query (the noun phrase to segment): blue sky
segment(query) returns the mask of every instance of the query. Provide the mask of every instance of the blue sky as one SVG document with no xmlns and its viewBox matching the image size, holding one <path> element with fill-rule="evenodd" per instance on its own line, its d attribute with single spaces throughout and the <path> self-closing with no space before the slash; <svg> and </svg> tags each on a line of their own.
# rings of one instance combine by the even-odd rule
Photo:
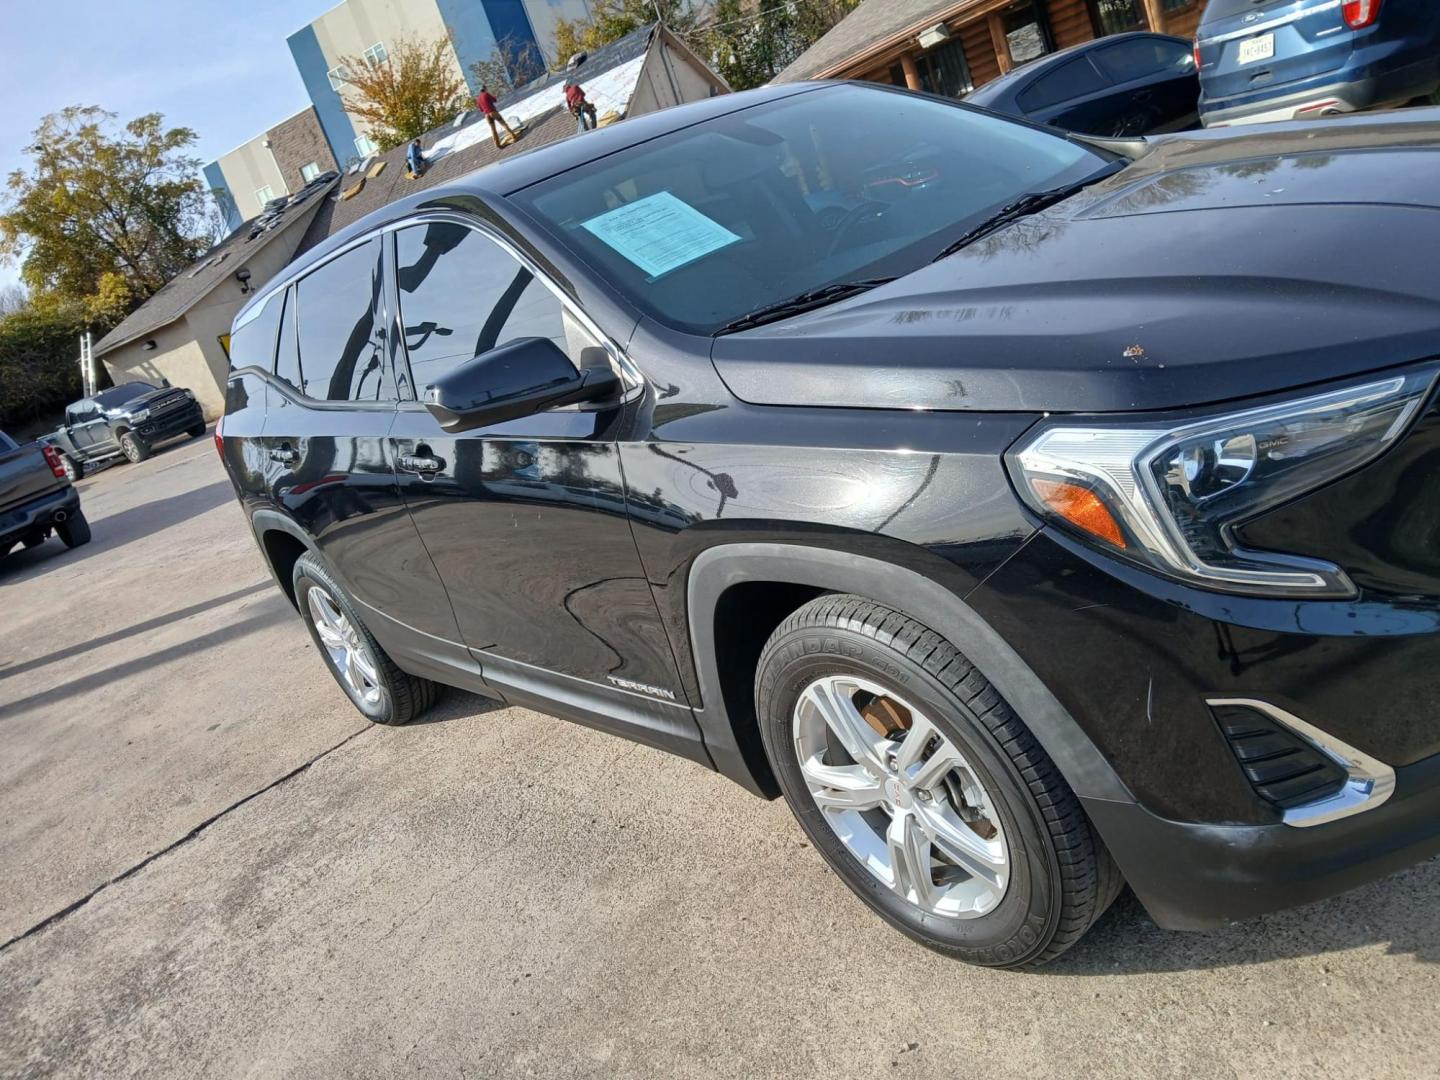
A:
<svg viewBox="0 0 1440 1080">
<path fill-rule="evenodd" d="M 248 0 L 244 3 L 220 3 L 209 0 L 3 0 L 5 32 L 0 35 L 0 177 L 27 163 L 23 150 L 41 116 L 71 104 L 96 104 L 119 114 L 122 120 L 153 111 L 162 112 L 171 125 L 189 126 L 198 134 L 194 155 L 211 160 L 309 103 L 285 43 L 286 36 L 334 5 L 335 0 Z M 18 268 L 0 263 L 0 284 L 15 281 Z"/>
</svg>

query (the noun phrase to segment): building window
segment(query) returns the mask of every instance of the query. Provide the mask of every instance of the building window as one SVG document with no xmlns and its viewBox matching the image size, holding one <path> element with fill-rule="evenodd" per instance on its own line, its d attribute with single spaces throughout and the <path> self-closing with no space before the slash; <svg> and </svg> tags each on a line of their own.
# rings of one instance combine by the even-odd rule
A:
<svg viewBox="0 0 1440 1080">
<path fill-rule="evenodd" d="M 371 65 L 378 65 L 384 63 L 388 57 L 386 50 L 382 43 L 377 43 L 364 50 L 363 56 Z"/>
<path fill-rule="evenodd" d="M 1089 0 L 1090 13 L 1093 26 L 1097 36 L 1102 36 L 1147 28 L 1140 0 Z M 1181 0 L 1186 4 L 1190 0 Z"/>
<path fill-rule="evenodd" d="M 321 171 L 317 162 L 310 162 L 300 167 L 300 174 L 304 182 L 308 184 L 319 176 Z"/>
<path fill-rule="evenodd" d="M 256 201 L 262 209 L 269 202 L 275 198 L 272 186 L 266 185 L 255 190 L 254 194 Z"/>
<path fill-rule="evenodd" d="M 378 148 L 378 144 L 367 135 L 362 134 L 356 137 L 355 142 L 356 151 L 362 159 L 370 156 L 376 152 Z"/>
<path fill-rule="evenodd" d="M 1048 27 L 1039 6 L 1031 0 L 1014 5 L 1002 12 L 1002 25 L 1012 63 L 1017 66 L 1044 55 L 1052 50 Z"/>
<path fill-rule="evenodd" d="M 343 86 L 349 80 L 349 74 L 345 67 L 342 65 L 327 70 L 327 76 L 332 90 L 339 92 Z"/>
<path fill-rule="evenodd" d="M 1162 0 L 1162 11 L 1165 13 L 1175 13 L 1187 10 L 1195 6 L 1196 0 Z"/>
<path fill-rule="evenodd" d="M 961 40 L 957 37 L 913 58 L 923 91 L 958 98 L 975 88 Z M 889 72 L 892 85 L 903 87 L 908 85 L 904 75 L 903 65 L 896 64 Z"/>
</svg>

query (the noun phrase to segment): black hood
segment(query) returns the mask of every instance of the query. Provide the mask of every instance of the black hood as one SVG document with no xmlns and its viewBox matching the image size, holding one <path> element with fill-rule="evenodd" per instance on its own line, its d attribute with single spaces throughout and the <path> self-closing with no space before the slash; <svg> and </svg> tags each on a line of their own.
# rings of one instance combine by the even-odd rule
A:
<svg viewBox="0 0 1440 1080">
<path fill-rule="evenodd" d="M 1246 397 L 1440 355 L 1440 109 L 1401 119 L 1282 125 L 1237 137 L 1207 133 L 1161 141 L 1134 165 L 1047 212 L 1016 223 L 941 261 L 848 302 L 714 342 L 715 365 L 736 396 L 753 403 L 1001 411 L 1142 411 Z"/>
</svg>

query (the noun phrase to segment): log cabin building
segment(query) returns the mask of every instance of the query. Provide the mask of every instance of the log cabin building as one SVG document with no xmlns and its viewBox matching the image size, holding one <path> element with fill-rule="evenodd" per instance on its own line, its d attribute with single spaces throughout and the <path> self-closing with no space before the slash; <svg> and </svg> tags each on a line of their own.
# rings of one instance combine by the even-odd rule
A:
<svg viewBox="0 0 1440 1080">
<path fill-rule="evenodd" d="M 866 0 L 777 76 L 777 82 L 817 79 L 861 79 L 958 97 L 1028 61 L 1101 36 L 1135 30 L 1151 30 L 1193 38 L 1205 0 Z"/>
</svg>

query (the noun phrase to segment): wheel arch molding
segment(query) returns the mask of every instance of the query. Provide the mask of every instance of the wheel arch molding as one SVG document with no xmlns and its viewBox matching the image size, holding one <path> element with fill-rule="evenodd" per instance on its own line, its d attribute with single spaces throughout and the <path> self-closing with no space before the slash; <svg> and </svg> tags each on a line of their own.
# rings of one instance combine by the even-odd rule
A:
<svg viewBox="0 0 1440 1080">
<path fill-rule="evenodd" d="M 727 704 L 715 619 L 726 592 L 750 582 L 860 595 L 911 617 L 951 642 L 977 667 L 1028 726 L 1079 798 L 1132 803 L 1135 797 L 1060 702 L 1008 643 L 958 595 L 916 571 L 856 553 L 781 543 L 763 542 L 720 545 L 703 551 L 691 565 L 686 591 L 688 628 L 702 701 L 694 713 L 718 770 L 756 794 L 772 797 L 777 792 L 766 760 L 757 758 L 745 724 L 755 724 L 754 716 L 732 716 Z"/>
</svg>

